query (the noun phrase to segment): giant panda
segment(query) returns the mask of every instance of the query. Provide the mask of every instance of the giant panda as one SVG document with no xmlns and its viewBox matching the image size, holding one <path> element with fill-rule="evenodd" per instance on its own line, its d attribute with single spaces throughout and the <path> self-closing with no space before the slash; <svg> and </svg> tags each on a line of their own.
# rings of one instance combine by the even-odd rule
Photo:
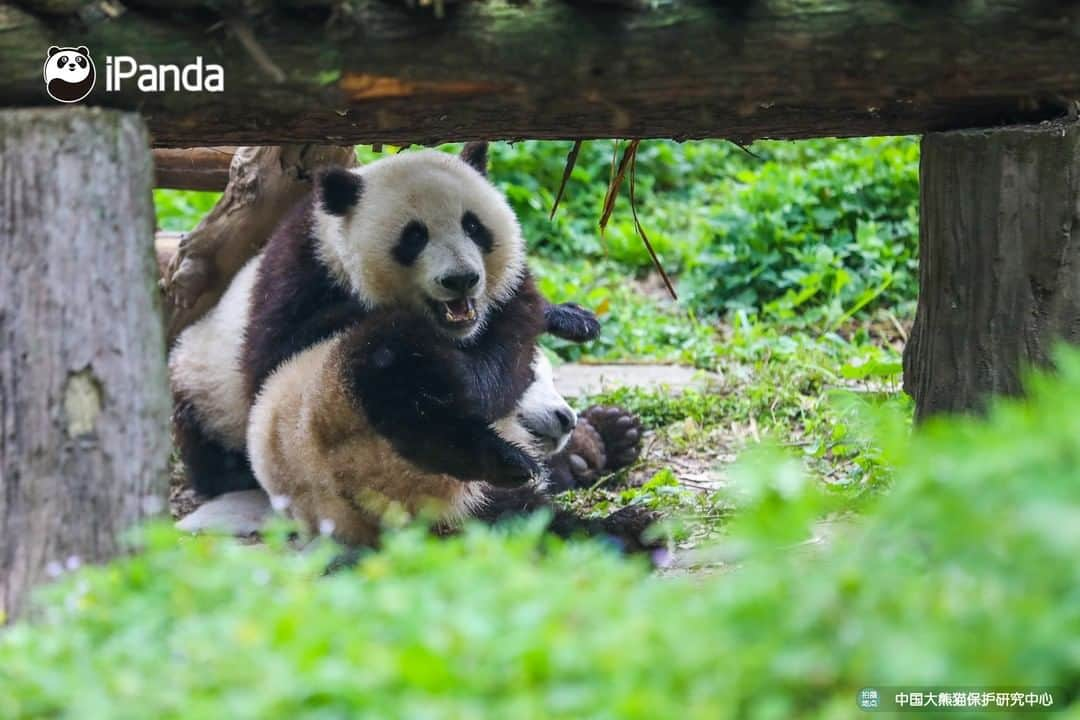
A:
<svg viewBox="0 0 1080 720">
<path fill-rule="evenodd" d="M 549 361 L 536 344 L 520 348 L 531 355 L 532 381 L 512 412 L 487 426 L 474 412 L 476 400 L 467 386 L 474 380 L 461 364 L 471 360 L 432 328 L 427 318 L 396 310 L 372 312 L 366 319 L 286 360 L 263 383 L 250 412 L 247 445 L 257 481 L 312 535 L 328 533 L 347 546 L 376 546 L 386 511 L 393 507 L 411 516 L 424 513 L 439 527 L 449 529 L 468 517 L 491 521 L 548 508 L 552 513 L 550 530 L 562 535 L 588 534 L 617 539 L 627 551 L 650 548 L 641 538 L 653 515 L 638 510 L 592 521 L 551 505 L 546 492 L 547 473 L 541 463 L 565 446 L 574 424 L 573 412 L 554 388 Z M 402 454 L 401 436 L 430 444 L 437 461 L 423 467 L 425 453 Z"/>
<path fill-rule="evenodd" d="M 214 310 L 182 333 L 170 353 L 170 374 L 174 396 L 174 434 L 192 486 L 205 496 L 256 487 L 245 452 L 247 418 L 254 397 L 269 374 L 284 362 L 379 309 L 398 308 L 424 318 L 433 331 L 468 352 L 472 361 L 459 367 L 471 374 L 480 416 L 489 423 L 509 413 L 532 381 L 531 354 L 523 351 L 543 329 L 576 341 L 594 337 L 600 328 L 592 314 L 572 304 L 551 305 L 538 294 L 524 265 L 524 245 L 514 212 L 486 177 L 486 145 L 467 144 L 460 157 L 432 151 L 399 154 L 354 170 L 330 169 L 317 178 L 313 195 L 290 213 L 259 255 L 242 269 Z M 561 482 L 605 462 L 611 467 L 636 455 L 637 427 L 624 416 L 593 414 L 596 423 L 582 422 L 578 452 L 554 463 Z M 403 454 L 431 470 L 453 471 L 430 441 L 433 424 L 404 427 L 397 440 Z"/>
</svg>

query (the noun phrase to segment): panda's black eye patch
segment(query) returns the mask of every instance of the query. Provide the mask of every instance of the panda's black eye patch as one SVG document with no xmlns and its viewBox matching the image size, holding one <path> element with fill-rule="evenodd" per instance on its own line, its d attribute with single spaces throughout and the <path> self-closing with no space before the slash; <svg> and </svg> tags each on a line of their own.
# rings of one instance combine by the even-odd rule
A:
<svg viewBox="0 0 1080 720">
<path fill-rule="evenodd" d="M 402 231 L 400 236 L 392 251 L 393 256 L 397 262 L 408 267 L 413 263 L 427 244 L 429 237 L 429 232 L 424 223 L 415 220 L 408 223 Z"/>
<path fill-rule="evenodd" d="M 61 55 L 58 60 L 58 65 L 62 66 L 66 64 L 67 62 L 67 57 L 63 55 Z"/>
<path fill-rule="evenodd" d="M 481 249 L 485 253 L 490 253 L 494 246 L 494 239 L 491 232 L 479 219 L 472 211 L 466 211 L 462 217 L 461 224 L 463 230 Z"/>
<path fill-rule="evenodd" d="M 85 58 L 81 57 L 77 57 L 76 60 L 77 64 L 81 67 L 85 68 L 87 63 L 86 62 Z"/>
</svg>

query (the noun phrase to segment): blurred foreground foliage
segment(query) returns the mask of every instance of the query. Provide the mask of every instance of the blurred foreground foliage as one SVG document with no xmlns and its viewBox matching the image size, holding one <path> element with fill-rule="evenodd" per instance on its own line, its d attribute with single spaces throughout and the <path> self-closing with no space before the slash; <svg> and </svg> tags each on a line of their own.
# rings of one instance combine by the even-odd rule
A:
<svg viewBox="0 0 1080 720">
<path fill-rule="evenodd" d="M 1034 378 L 1029 402 L 1001 401 L 982 419 L 935 420 L 909 436 L 901 417 L 868 409 L 864 421 L 894 474 L 890 490 L 872 495 L 858 517 L 843 511 L 835 491 L 808 478 L 802 463 L 780 451 L 757 450 L 738 464 L 729 499 L 737 508 L 720 544 L 700 550 L 722 569 L 706 577 L 662 577 L 591 542 L 560 543 L 541 538 L 535 522 L 509 530 L 471 529 L 455 540 L 431 540 L 419 529 L 400 530 L 352 571 L 320 577 L 332 548 L 297 554 L 278 539 L 259 549 L 218 540 L 183 538 L 159 526 L 144 531 L 141 552 L 105 567 L 81 569 L 42 592 L 34 619 L 0 631 L 0 716 L 6 719 L 249 718 L 852 718 L 859 688 L 893 685 L 1056 686 L 1080 692 L 1080 506 L 1080 351 L 1061 353 L 1058 378 Z"/>
</svg>

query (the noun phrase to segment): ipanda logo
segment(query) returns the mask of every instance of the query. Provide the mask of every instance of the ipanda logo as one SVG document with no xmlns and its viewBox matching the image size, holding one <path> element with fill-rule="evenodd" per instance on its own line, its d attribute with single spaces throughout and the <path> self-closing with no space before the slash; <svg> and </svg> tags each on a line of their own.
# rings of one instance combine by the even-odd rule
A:
<svg viewBox="0 0 1080 720">
<path fill-rule="evenodd" d="M 93 89 L 96 78 L 96 70 L 87 48 L 83 46 L 73 48 L 53 46 L 48 50 L 44 66 L 44 79 L 48 94 L 55 100 L 65 103 L 72 103 L 84 99 Z"/>
<path fill-rule="evenodd" d="M 224 92 L 224 71 L 221 65 L 204 62 L 202 56 L 197 56 L 192 63 L 183 66 L 168 64 L 156 65 L 138 63 L 135 58 L 128 56 L 106 56 L 106 92 L 120 92 L 125 80 L 135 79 L 136 88 L 143 92 Z M 44 66 L 44 76 L 47 93 L 55 100 L 66 103 L 77 102 L 87 97 L 95 85 L 96 68 L 86 46 L 70 47 L 51 46 L 48 51 Z"/>
<path fill-rule="evenodd" d="M 217 64 L 204 64 L 202 56 L 197 56 L 193 62 L 182 67 L 169 64 L 158 65 L 140 64 L 131 56 L 108 56 L 106 62 L 106 91 L 111 92 L 119 91 L 123 80 L 135 77 L 138 89 L 144 92 L 188 91 L 195 92 L 222 92 L 224 88 L 224 74 L 222 66 Z"/>
</svg>

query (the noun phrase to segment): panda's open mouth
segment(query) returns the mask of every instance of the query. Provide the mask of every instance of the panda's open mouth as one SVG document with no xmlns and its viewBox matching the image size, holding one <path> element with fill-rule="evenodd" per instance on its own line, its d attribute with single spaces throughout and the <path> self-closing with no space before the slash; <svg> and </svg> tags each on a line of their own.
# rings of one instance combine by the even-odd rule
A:
<svg viewBox="0 0 1080 720">
<path fill-rule="evenodd" d="M 477 319 L 476 305 L 471 298 L 460 298 L 448 301 L 432 301 L 434 313 L 441 323 L 450 327 L 459 328 L 473 324 Z"/>
</svg>

